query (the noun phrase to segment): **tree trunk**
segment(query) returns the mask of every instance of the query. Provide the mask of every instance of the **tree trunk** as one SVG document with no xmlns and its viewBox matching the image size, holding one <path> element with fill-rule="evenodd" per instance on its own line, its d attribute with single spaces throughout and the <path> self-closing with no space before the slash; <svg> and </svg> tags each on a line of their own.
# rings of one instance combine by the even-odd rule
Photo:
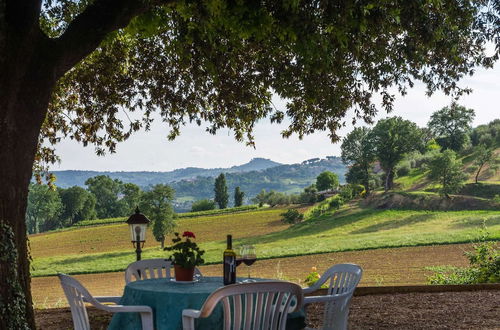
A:
<svg viewBox="0 0 500 330">
<path fill-rule="evenodd" d="M 161 240 L 161 248 L 163 251 L 165 244 L 165 238 L 164 236 Z"/>
<path fill-rule="evenodd" d="M 385 170 L 386 174 L 386 176 L 384 188 L 385 192 L 392 189 L 393 188 L 394 172 L 393 168 L 388 168 L 390 169 Z"/>
<path fill-rule="evenodd" d="M 370 187 L 369 183 L 370 175 L 370 171 L 371 169 L 369 164 L 368 164 L 364 166 L 365 177 L 363 181 L 364 181 L 363 184 L 365 188 L 365 196 L 368 196 L 370 193 Z"/>
<path fill-rule="evenodd" d="M 13 288 L 16 284 L 9 278 L 9 268 L 14 265 L 7 266 L 0 264 L 0 300 L 7 304 L 5 308 L 11 311 L 21 309 L 23 313 L 4 313 L 0 319 L 0 329 L 13 329 L 14 324 L 19 325 L 19 318 L 23 317 L 29 328 L 35 329 L 35 325 L 30 286 L 30 261 L 27 243 L 27 231 L 25 218 L 29 183 L 32 176 L 32 169 L 37 148 L 40 130 L 46 114 L 51 91 L 55 82 L 55 77 L 47 68 L 47 61 L 42 52 L 21 52 L 23 55 L 3 57 L 4 62 L 0 70 L 0 140 L 3 146 L 0 150 L 0 203 L 0 224 L 5 224 L 13 230 L 13 243 L 17 251 L 17 281 L 24 294 L 26 303 L 19 306 L 13 306 L 17 294 Z M 9 242 L 0 242 L 1 245 Z"/>
<path fill-rule="evenodd" d="M 484 164 L 485 163 L 481 164 L 481 165 L 478 170 L 475 177 L 475 183 L 478 184 L 478 178 Z"/>
<path fill-rule="evenodd" d="M 149 8 L 146 2 L 134 0 L 95 1 L 73 20 L 61 37 L 50 39 L 41 31 L 39 22 L 42 0 L 26 1 L 9 0 L 0 2 L 0 139 L 2 146 L 0 151 L 0 237 L 6 240 L 0 242 L 0 251 L 17 250 L 17 258 L 9 260 L 9 256 L 0 255 L 0 313 L 0 329 L 19 329 L 27 327 L 35 329 L 30 286 L 30 273 L 25 216 L 29 183 L 32 176 L 32 169 L 38 144 L 39 133 L 47 112 L 51 92 L 58 79 L 95 49 L 108 33 L 124 26 L 135 16 Z M 17 276 L 12 280 L 13 263 L 17 263 Z M 17 290 L 19 284 L 21 291 Z M 9 245 L 12 240 L 13 246 Z"/>
</svg>

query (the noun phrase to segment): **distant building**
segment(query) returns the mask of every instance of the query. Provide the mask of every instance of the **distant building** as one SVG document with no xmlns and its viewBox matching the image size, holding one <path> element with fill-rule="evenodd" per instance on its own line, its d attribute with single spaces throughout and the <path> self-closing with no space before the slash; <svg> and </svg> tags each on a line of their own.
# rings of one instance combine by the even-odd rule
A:
<svg viewBox="0 0 500 330">
<path fill-rule="evenodd" d="M 338 189 L 327 189 L 329 190 L 318 191 L 317 194 L 323 196 L 324 198 L 328 198 L 336 195 L 340 193 L 340 190 Z"/>
</svg>

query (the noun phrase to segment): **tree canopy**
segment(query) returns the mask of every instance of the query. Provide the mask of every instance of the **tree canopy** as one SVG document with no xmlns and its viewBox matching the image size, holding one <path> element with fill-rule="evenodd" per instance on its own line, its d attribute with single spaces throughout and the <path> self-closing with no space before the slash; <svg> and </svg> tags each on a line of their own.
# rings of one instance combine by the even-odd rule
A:
<svg viewBox="0 0 500 330">
<path fill-rule="evenodd" d="M 143 193 L 141 197 L 140 208 L 143 213 L 151 219 L 153 227 L 152 229 L 153 235 L 157 241 L 161 243 L 163 249 L 165 240 L 167 234 L 172 232 L 175 226 L 173 209 L 171 203 L 174 197 L 175 191 L 170 186 L 163 184 L 155 184 L 151 190 Z"/>
<path fill-rule="evenodd" d="M 481 24 L 486 20 L 480 11 L 486 1 L 449 1 L 431 6 L 417 2 L 381 2 L 361 3 L 353 1 L 271 1 L 229 2 L 212 0 L 200 2 L 168 1 L 166 6 L 149 5 L 125 27 L 108 35 L 93 52 L 60 79 L 53 94 L 41 136 L 43 142 L 56 143 L 61 136 L 67 136 L 85 144 L 95 144 L 98 154 L 115 150 L 117 142 L 127 139 L 133 131 L 143 128 L 148 129 L 155 112 L 159 112 L 170 129 L 169 137 L 174 138 L 186 122 L 207 123 L 207 132 L 214 133 L 222 127 L 233 128 L 236 139 L 253 143 L 252 130 L 256 121 L 267 116 L 274 122 L 280 122 L 287 116 L 291 123 L 282 136 L 310 134 L 317 130 L 328 130 L 333 141 L 338 139 L 337 130 L 342 126 L 347 109 L 354 109 L 355 118 L 369 122 L 379 109 L 391 110 L 394 97 L 393 86 L 402 94 L 418 80 L 426 83 L 429 94 L 438 89 L 459 94 L 464 91 L 456 86 L 457 80 L 473 71 L 475 65 L 482 64 L 489 66 L 494 58 L 484 57 L 483 46 L 492 33 Z M 104 1 L 78 2 L 69 7 L 67 2 L 47 1 L 41 15 L 41 26 L 48 36 L 70 42 L 71 33 L 79 27 L 74 18 L 102 8 Z M 273 108 L 271 100 L 272 91 L 287 100 L 286 110 Z M 383 97 L 380 106 L 373 103 L 375 93 Z M 485 33 L 478 33 L 478 27 L 483 27 Z M 51 155 L 47 147 L 45 156 Z"/>
<path fill-rule="evenodd" d="M 320 173 L 316 179 L 316 188 L 320 191 L 332 189 L 336 189 L 339 185 L 339 181 L 338 176 L 334 173 L 330 171 L 325 171 L 321 173 Z"/>
<path fill-rule="evenodd" d="M 433 113 L 429 122 L 428 125 L 431 130 L 435 135 L 437 143 L 444 149 L 450 149 L 457 152 L 461 151 L 468 140 L 472 122 L 475 116 L 475 113 L 473 109 L 469 109 L 454 102 L 449 107 L 445 107 Z"/>
<path fill-rule="evenodd" d="M 434 180 L 441 185 L 440 192 L 443 195 L 449 198 L 449 194 L 458 192 L 463 186 L 467 176 L 462 169 L 462 162 L 456 158 L 456 154 L 453 150 L 447 149 L 435 156 L 430 162 L 429 167 L 430 171 L 428 175 L 431 180 Z"/>
<path fill-rule="evenodd" d="M 214 200 L 218 205 L 220 209 L 225 209 L 228 205 L 229 197 L 228 190 L 224 173 L 222 173 L 215 179 L 214 192 Z"/>
<path fill-rule="evenodd" d="M 373 136 L 370 134 L 371 129 L 364 127 L 359 127 L 350 132 L 342 141 L 341 152 L 342 161 L 346 164 L 351 166 L 346 176 L 349 183 L 358 183 L 363 184 L 367 193 L 370 191 L 370 181 L 372 170 L 372 164 L 376 158 L 375 147 L 370 139 Z"/>
<path fill-rule="evenodd" d="M 421 148 L 421 136 L 422 132 L 415 123 L 400 117 L 390 117 L 392 118 L 382 119 L 377 123 L 370 134 L 372 135 L 371 139 L 375 148 L 376 155 L 385 173 L 385 191 L 392 189 L 393 185 L 395 167 L 404 157 L 408 153 L 414 150 Z"/>
</svg>

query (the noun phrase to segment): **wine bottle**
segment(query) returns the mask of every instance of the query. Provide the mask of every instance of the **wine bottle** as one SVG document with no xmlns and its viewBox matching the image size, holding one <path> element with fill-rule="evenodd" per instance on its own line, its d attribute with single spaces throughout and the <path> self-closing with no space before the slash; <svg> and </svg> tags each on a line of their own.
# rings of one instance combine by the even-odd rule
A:
<svg viewBox="0 0 500 330">
<path fill-rule="evenodd" d="M 223 254 L 223 279 L 224 285 L 234 284 L 236 281 L 236 253 L 232 249 L 232 235 L 227 235 L 227 247 Z"/>
</svg>

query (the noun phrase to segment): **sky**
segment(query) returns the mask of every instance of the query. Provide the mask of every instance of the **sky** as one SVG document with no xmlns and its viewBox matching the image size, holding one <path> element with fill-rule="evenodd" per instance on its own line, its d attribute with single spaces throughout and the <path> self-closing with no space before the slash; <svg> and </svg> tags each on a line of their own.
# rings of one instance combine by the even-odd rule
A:
<svg viewBox="0 0 500 330">
<path fill-rule="evenodd" d="M 263 120 L 256 125 L 254 134 L 256 144 L 255 148 L 247 146 L 234 140 L 233 134 L 230 130 L 224 129 L 214 136 L 206 132 L 204 126 L 188 125 L 183 128 L 179 137 L 173 141 L 167 141 L 168 126 L 160 120 L 156 120 L 148 132 L 137 132 L 128 141 L 118 144 L 116 153 L 96 157 L 93 146 L 85 147 L 68 139 L 63 141 L 56 146 L 57 153 L 62 159 L 61 163 L 52 166 L 51 170 L 143 171 L 168 171 L 179 168 L 191 167 L 214 168 L 220 167 L 224 168 L 245 163 L 256 157 L 267 158 L 277 162 L 289 164 L 301 162 L 306 159 L 336 155 L 340 156 L 340 142 L 332 145 L 325 131 L 306 136 L 300 141 L 296 135 L 284 140 L 279 133 L 286 127 L 286 121 L 280 125 L 270 124 L 268 120 Z M 474 76 L 462 80 L 460 86 L 473 88 L 473 93 L 462 97 L 458 103 L 475 110 L 476 115 L 473 126 L 487 123 L 500 116 L 500 65 L 498 64 L 492 69 L 478 69 Z M 422 127 L 426 125 L 432 113 L 450 104 L 451 98 L 441 93 L 436 93 L 430 97 L 425 96 L 425 87 L 419 83 L 404 96 L 397 97 L 394 106 L 394 111 L 389 114 L 382 111 L 376 116 L 375 121 L 390 116 L 399 116 L 412 121 Z M 349 119 L 353 116 L 349 114 L 346 118 L 347 125 L 340 130 L 340 136 L 344 136 L 353 129 Z M 284 109 L 285 103 L 277 99 L 275 103 L 277 108 Z"/>
</svg>

